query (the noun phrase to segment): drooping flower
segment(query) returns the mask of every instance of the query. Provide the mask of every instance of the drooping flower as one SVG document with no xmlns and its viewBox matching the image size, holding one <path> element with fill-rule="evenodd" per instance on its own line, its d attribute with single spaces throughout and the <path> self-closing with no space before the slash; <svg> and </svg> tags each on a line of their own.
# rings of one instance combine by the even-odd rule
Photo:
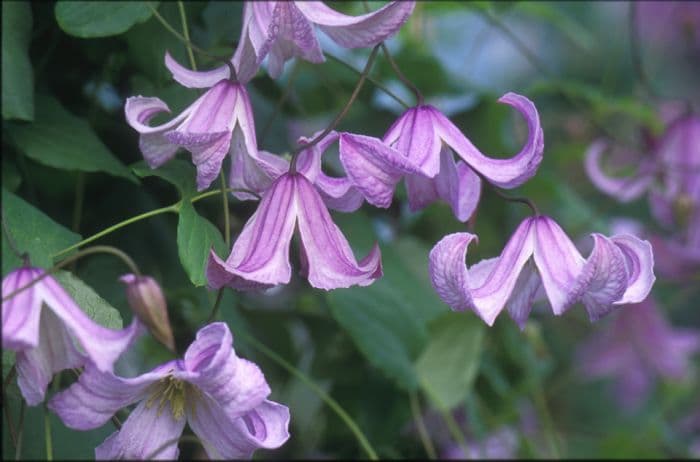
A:
<svg viewBox="0 0 700 462">
<path fill-rule="evenodd" d="M 317 187 L 313 183 L 320 168 L 308 166 L 306 171 L 307 177 L 303 171 L 287 172 L 278 177 L 262 198 L 258 208 L 245 225 L 225 262 L 212 251 L 207 268 L 208 285 L 215 289 L 227 286 L 240 290 L 265 288 L 280 284 L 288 283 L 291 277 L 291 266 L 289 260 L 289 248 L 295 226 L 298 226 L 300 237 L 301 272 L 313 287 L 329 290 L 356 285 L 367 286 L 382 275 L 380 250 L 376 244 L 367 256 L 358 263 L 346 239 L 331 217 Z M 300 158 L 299 164 L 307 164 Z"/>
<path fill-rule="evenodd" d="M 440 198 L 450 204 L 456 217 L 465 222 L 473 212 L 478 202 L 481 182 L 475 171 L 495 185 L 504 188 L 512 188 L 522 184 L 534 175 L 542 159 L 543 145 L 543 135 L 536 108 L 530 100 L 514 93 L 508 93 L 498 100 L 514 107 L 525 117 L 528 125 L 528 139 L 519 153 L 510 159 L 493 159 L 485 156 L 471 143 L 451 121 L 432 105 L 421 105 L 407 110 L 386 133 L 382 141 L 372 137 L 342 133 L 340 140 L 340 159 L 347 173 L 368 202 L 379 207 L 389 207 L 395 186 L 405 175 L 410 209 L 417 210 Z M 453 152 L 460 158 L 455 161 Z"/>
<path fill-rule="evenodd" d="M 541 284 L 555 315 L 560 315 L 580 299 L 585 306 L 591 321 L 595 321 L 619 305 L 640 302 L 647 296 L 655 280 L 653 272 L 653 257 L 650 244 L 631 235 L 623 234 L 609 238 L 597 233 L 592 234 L 594 247 L 587 260 L 583 258 L 569 238 L 554 220 L 545 216 L 529 217 L 521 223 L 499 257 L 483 260 L 468 268 L 464 265 L 468 244 L 477 237 L 469 233 L 450 234 L 437 243 L 431 251 L 429 266 L 433 286 L 443 301 L 456 311 L 472 309 L 490 326 L 504 307 L 508 305 L 508 312 L 522 329 L 530 313 L 535 296 Z"/>
<path fill-rule="evenodd" d="M 157 340 L 162 343 L 172 351 L 175 351 L 175 345 L 172 330 L 169 319 L 166 301 L 162 291 L 157 282 L 149 276 L 140 276 L 133 274 L 125 274 L 118 279 L 126 285 L 127 300 L 133 312 L 150 331 Z"/>
<path fill-rule="evenodd" d="M 56 372 L 70 368 L 77 368 L 92 362 L 99 371 L 111 371 L 115 361 L 140 331 L 136 318 L 127 329 L 117 330 L 106 328 L 92 321 L 55 279 L 40 268 L 23 267 L 9 273 L 2 281 L 2 347 L 16 352 L 16 367 L 20 391 L 28 404 L 32 406 L 43 402 L 47 386 Z M 22 291 L 17 290 L 40 278 L 37 282 Z"/>
<path fill-rule="evenodd" d="M 314 23 L 336 43 L 347 48 L 357 48 L 374 46 L 394 34 L 408 18 L 416 3 L 412 1 L 394 1 L 374 12 L 358 16 L 350 16 L 337 12 L 319 1 L 288 1 L 266 2 L 247 1 L 244 6 L 242 33 L 233 60 L 239 79 L 246 81 L 251 79 L 257 71 L 264 58 L 269 55 L 268 72 L 273 79 L 279 77 L 286 61 L 296 56 L 313 63 L 325 62 L 324 56 L 313 28 Z"/>
<path fill-rule="evenodd" d="M 578 352 L 581 373 L 590 378 L 605 377 L 614 377 L 616 396 L 623 408 L 633 409 L 640 405 L 650 392 L 657 377 L 678 380 L 686 377 L 689 371 L 689 355 L 700 350 L 700 331 L 693 329 L 677 329 L 672 327 L 664 317 L 651 297 L 642 302 L 625 307 L 611 321 L 605 330 L 597 331 L 582 346 Z"/>
<path fill-rule="evenodd" d="M 208 456 L 213 459 L 231 459 L 250 458 L 255 450 L 261 448 L 274 449 L 282 445 L 288 438 L 289 411 L 287 407 L 267 399 L 270 389 L 263 374 L 256 364 L 239 357 L 235 354 L 231 332 L 225 323 L 218 322 L 203 326 L 181 360 L 170 361 L 145 374 L 132 378 L 121 378 L 88 366 L 75 384 L 52 398 L 48 405 L 68 427 L 78 430 L 89 430 L 102 426 L 120 409 L 134 403 L 138 403 L 120 429 L 107 438 L 95 451 L 96 459 L 176 459 L 179 453 L 177 441 L 187 423 L 203 444 Z"/>
<path fill-rule="evenodd" d="M 125 107 L 127 122 L 140 133 L 139 145 L 146 161 L 151 168 L 157 168 L 172 158 L 180 146 L 192 153 L 193 162 L 197 168 L 197 190 L 207 189 L 219 173 L 225 156 L 230 153 L 232 159 L 229 183 L 232 188 L 243 188 L 258 192 L 265 189 L 271 182 L 270 176 L 260 166 L 258 160 L 261 155 L 268 165 L 281 161 L 275 156 L 258 152 L 253 115 L 249 95 L 242 82 L 229 80 L 229 68 L 224 65 L 223 72 L 217 70 L 201 72 L 192 71 L 181 66 L 166 53 L 165 62 L 176 81 L 189 88 L 209 88 L 204 94 L 171 121 L 157 126 L 147 125 L 151 118 L 163 111 L 170 112 L 168 106 L 158 98 L 137 96 L 128 98 Z M 247 193 L 237 193 L 240 199 L 251 198 Z"/>
</svg>

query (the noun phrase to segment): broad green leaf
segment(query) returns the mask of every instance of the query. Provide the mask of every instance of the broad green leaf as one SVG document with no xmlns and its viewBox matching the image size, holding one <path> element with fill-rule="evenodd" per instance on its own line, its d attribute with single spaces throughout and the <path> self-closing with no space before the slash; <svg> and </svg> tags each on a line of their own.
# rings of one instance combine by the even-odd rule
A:
<svg viewBox="0 0 700 462">
<path fill-rule="evenodd" d="M 34 119 L 34 83 L 32 66 L 28 54 L 28 50 L 31 38 L 32 22 L 32 15 L 30 2 L 2 2 L 2 113 L 3 119 L 18 119 L 30 121 Z"/>
<path fill-rule="evenodd" d="M 118 310 L 113 307 L 101 297 L 90 287 L 77 277 L 68 271 L 61 270 L 53 274 L 54 276 L 76 302 L 81 309 L 94 321 L 102 326 L 114 329 L 121 329 L 123 326 L 123 322 Z M 119 283 L 115 280 L 115 284 Z"/>
<path fill-rule="evenodd" d="M 447 309 L 435 294 L 429 282 L 427 271 L 428 249 L 416 240 L 400 239 L 382 247 L 383 277 L 369 286 L 330 291 L 327 295 L 332 315 L 351 336 L 359 349 L 373 365 L 379 368 L 406 390 L 415 390 L 419 384 L 414 367 L 414 361 L 423 349 L 428 339 L 427 322 Z M 362 233 L 365 237 L 371 227 L 366 224 Z M 356 252 L 359 257 L 363 254 Z M 350 219 L 359 222 L 356 218 Z"/>
<path fill-rule="evenodd" d="M 195 183 L 196 173 L 192 164 L 188 162 L 178 159 L 173 159 L 164 165 L 155 169 L 151 169 L 143 160 L 131 165 L 131 169 L 137 176 L 142 178 L 150 176 L 155 176 L 161 178 L 174 185 L 183 198 L 188 198 L 193 196 L 196 192 L 196 187 Z"/>
<path fill-rule="evenodd" d="M 153 9 L 157 7 L 158 2 L 138 2 L 132 1 L 110 2 L 78 1 L 58 1 L 55 7 L 55 16 L 60 27 L 68 34 L 83 38 L 102 37 L 121 34 L 136 24 L 145 21 L 153 15 Z"/>
<path fill-rule="evenodd" d="M 7 229 L 15 246 L 20 253 L 28 252 L 32 265 L 45 268 L 51 267 L 53 263 L 52 255 L 61 250 L 79 241 L 81 236 L 72 232 L 17 196 L 3 188 L 2 193 L 2 213 Z M 11 249 L 3 230 L 2 251 L 2 269 L 3 275 L 22 264 L 20 260 Z"/>
<path fill-rule="evenodd" d="M 205 270 L 210 250 L 213 246 L 218 255 L 223 255 L 227 249 L 219 230 L 209 221 L 199 215 L 189 201 L 183 201 L 179 213 L 177 233 L 178 254 L 181 262 L 190 279 L 195 286 L 203 286 L 206 282 Z"/>
<path fill-rule="evenodd" d="M 446 411 L 450 410 L 463 401 L 469 393 L 479 366 L 483 340 L 484 328 L 479 319 L 466 313 L 447 313 L 430 324 L 430 339 L 427 347 L 416 363 L 416 369 L 421 386 L 438 407 Z"/>
<path fill-rule="evenodd" d="M 87 172 L 103 172 L 116 176 L 136 181 L 127 168 L 117 159 L 113 155 L 94 132 L 87 121 L 68 112 L 57 100 L 50 96 L 37 94 L 35 121 L 31 124 L 14 124 L 9 132 L 12 140 L 20 151 L 36 161 L 54 168 Z"/>
<path fill-rule="evenodd" d="M 4 187 L 8 190 L 12 192 L 16 191 L 20 185 L 22 181 L 20 174 L 14 162 L 8 158 L 2 157 L 2 183 Z"/>
</svg>

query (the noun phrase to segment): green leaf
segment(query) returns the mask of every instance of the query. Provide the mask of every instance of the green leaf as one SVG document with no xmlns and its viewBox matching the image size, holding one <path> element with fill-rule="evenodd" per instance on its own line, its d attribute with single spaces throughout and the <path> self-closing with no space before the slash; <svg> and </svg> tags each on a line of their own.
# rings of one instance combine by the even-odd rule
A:
<svg viewBox="0 0 700 462">
<path fill-rule="evenodd" d="M 190 202 L 185 200 L 180 208 L 177 235 L 178 252 L 180 260 L 192 283 L 196 286 L 203 286 L 206 282 L 205 269 L 211 247 L 221 256 L 227 249 L 219 230 L 209 221 L 198 214 Z"/>
<path fill-rule="evenodd" d="M 2 113 L 3 119 L 18 119 L 30 121 L 34 119 L 34 83 L 32 66 L 28 54 L 28 50 L 31 39 L 32 21 L 30 2 L 2 2 Z"/>
<path fill-rule="evenodd" d="M 101 297 L 90 287 L 81 280 L 71 273 L 67 271 L 61 270 L 54 273 L 54 276 L 76 302 L 81 309 L 95 322 L 105 327 L 113 329 L 121 329 L 124 325 L 119 311 L 113 307 Z"/>
<path fill-rule="evenodd" d="M 484 333 L 484 328 L 479 319 L 466 313 L 447 313 L 430 324 L 430 340 L 427 347 L 416 363 L 416 369 L 421 386 L 440 409 L 448 411 L 463 401 L 470 391 L 479 366 Z"/>
<path fill-rule="evenodd" d="M 55 16 L 60 27 L 68 34 L 82 38 L 103 37 L 120 34 L 126 31 L 136 24 L 145 21 L 151 17 L 153 13 L 152 8 L 157 8 L 158 2 L 134 2 L 130 1 L 114 2 L 72 1 L 58 1 L 55 7 Z"/>
<path fill-rule="evenodd" d="M 383 371 L 401 387 L 407 390 L 415 390 L 419 384 L 413 363 L 428 341 L 427 322 L 437 316 L 447 308 L 436 296 L 429 282 L 427 271 L 428 249 L 416 240 L 400 239 L 382 248 L 383 277 L 369 286 L 330 291 L 327 296 L 332 315 L 350 335 L 359 349 L 371 363 Z"/>
<path fill-rule="evenodd" d="M 36 161 L 54 168 L 87 172 L 103 172 L 116 176 L 136 181 L 127 168 L 117 160 L 94 132 L 85 119 L 75 116 L 62 107 L 58 101 L 51 96 L 38 94 L 36 100 L 36 115 L 35 122 L 31 124 L 14 124 L 9 132 L 11 139 L 23 153 Z"/>
<path fill-rule="evenodd" d="M 195 183 L 196 173 L 194 166 L 190 163 L 179 159 L 173 159 L 166 164 L 156 169 L 151 169 L 143 160 L 131 165 L 131 169 L 137 176 L 142 178 L 150 176 L 155 176 L 163 179 L 172 184 L 176 187 L 182 198 L 191 198 L 196 192 L 196 187 Z"/>
<path fill-rule="evenodd" d="M 7 230 L 19 252 L 29 254 L 32 265 L 45 268 L 52 267 L 53 261 L 51 255 L 79 241 L 81 236 L 72 232 L 56 222 L 39 210 L 12 193 L 2 188 L 2 214 Z M 2 248 L 2 269 L 3 275 L 22 264 L 20 260 L 11 249 L 7 240 L 7 237 L 3 229 Z"/>
</svg>

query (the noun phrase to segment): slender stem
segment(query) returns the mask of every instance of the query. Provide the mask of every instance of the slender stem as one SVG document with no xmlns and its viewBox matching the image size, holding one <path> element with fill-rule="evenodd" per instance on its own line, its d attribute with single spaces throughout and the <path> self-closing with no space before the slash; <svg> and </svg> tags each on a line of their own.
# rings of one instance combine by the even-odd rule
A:
<svg viewBox="0 0 700 462">
<path fill-rule="evenodd" d="M 218 311 L 223 295 L 224 288 L 223 287 L 218 290 L 215 302 L 213 306 L 210 314 L 206 322 L 207 324 L 213 321 L 217 317 Z"/>
<path fill-rule="evenodd" d="M 121 259 L 131 270 L 135 275 L 140 276 L 141 274 L 139 268 L 128 255 L 115 247 L 109 246 L 95 246 L 80 251 L 72 256 L 68 257 L 41 274 L 40 276 L 10 293 L 2 298 L 3 303 L 19 293 L 31 287 L 51 274 L 79 259 L 85 256 L 97 253 L 106 253 L 111 254 Z"/>
<path fill-rule="evenodd" d="M 229 247 L 231 238 L 230 237 L 230 212 L 229 207 L 228 194 L 226 190 L 226 182 L 225 175 L 223 169 L 220 172 L 221 186 L 221 190 L 222 202 L 224 218 L 224 238 L 226 247 Z"/>
<path fill-rule="evenodd" d="M 45 402 L 44 405 L 44 429 L 45 437 L 46 459 L 48 461 L 52 461 L 53 459 L 52 437 L 51 432 L 50 415 Z"/>
<path fill-rule="evenodd" d="M 535 216 L 539 216 L 540 212 L 535 204 L 531 199 L 524 197 L 513 197 L 503 193 L 500 189 L 492 185 L 492 190 L 498 195 L 498 196 L 507 201 L 512 202 L 522 203 L 527 205 L 531 210 Z"/>
<path fill-rule="evenodd" d="M 3 389 L 3 410 L 6 420 L 9 431 L 9 435 L 13 446 L 16 448 L 17 444 L 17 437 L 16 430 L 12 421 L 9 407 L 7 403 L 5 394 Z"/>
<path fill-rule="evenodd" d="M 25 407 L 25 401 L 21 399 L 20 406 L 20 414 L 18 423 L 18 427 L 17 442 L 15 450 L 15 460 L 20 460 L 21 456 L 24 425 Z"/>
<path fill-rule="evenodd" d="M 354 90 L 346 104 L 331 123 L 327 126 L 325 130 L 308 143 L 295 149 L 292 153 L 292 157 L 289 171 L 293 174 L 296 170 L 296 161 L 299 153 L 304 150 L 312 147 L 322 140 L 327 135 L 332 131 L 345 116 L 356 99 L 373 64 L 377 55 L 379 49 L 379 45 L 374 47 L 360 76 Z"/>
<path fill-rule="evenodd" d="M 185 44 L 190 62 L 192 68 L 195 72 L 197 69 L 196 63 L 192 49 L 192 45 L 190 39 L 186 13 L 184 5 L 182 1 L 178 0 L 178 5 L 182 26 L 185 42 Z"/>
<path fill-rule="evenodd" d="M 378 460 L 378 456 L 363 433 L 354 421 L 344 409 L 329 395 L 307 376 L 265 345 L 243 332 L 239 332 L 238 336 L 241 336 L 256 349 L 285 369 L 304 383 L 322 399 L 343 421 L 355 436 L 358 442 L 367 455 L 372 460 Z"/>
<path fill-rule="evenodd" d="M 99 232 L 90 237 L 83 240 L 60 251 L 51 256 L 55 258 L 85 245 L 128 225 L 150 217 L 165 213 L 178 211 L 177 206 L 180 203 L 157 209 L 135 216 L 118 223 Z"/>
<path fill-rule="evenodd" d="M 430 460 L 433 460 L 437 458 L 434 446 L 433 445 L 424 423 L 420 408 L 419 401 L 416 392 L 413 391 L 409 392 L 410 405 L 413 416 L 422 444 L 427 455 Z"/>
<path fill-rule="evenodd" d="M 380 82 L 368 75 L 366 78 L 370 82 L 376 87 L 392 98 L 400 104 L 406 109 L 407 109 L 411 106 L 403 100 Z M 324 52 L 325 57 L 326 57 L 343 65 L 350 70 L 360 75 L 362 71 L 356 70 L 353 66 L 339 58 L 327 52 Z"/>
<path fill-rule="evenodd" d="M 283 105 L 291 92 L 295 80 L 300 70 L 299 60 L 295 60 L 289 77 L 282 94 L 276 103 L 272 112 L 265 123 L 258 139 L 265 139 L 266 135 L 277 115 L 280 112 Z"/>
<path fill-rule="evenodd" d="M 413 92 L 416 98 L 418 107 L 419 106 L 423 105 L 424 101 L 423 95 L 413 82 L 408 79 L 402 72 L 393 58 L 390 53 L 383 41 L 381 47 L 384 54 L 398 78 Z"/>
</svg>

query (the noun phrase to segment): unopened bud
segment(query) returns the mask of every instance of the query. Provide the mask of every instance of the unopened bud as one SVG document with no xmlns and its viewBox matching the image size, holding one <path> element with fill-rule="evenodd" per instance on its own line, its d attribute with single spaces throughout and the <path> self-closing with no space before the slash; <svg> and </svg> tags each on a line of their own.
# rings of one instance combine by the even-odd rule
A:
<svg viewBox="0 0 700 462">
<path fill-rule="evenodd" d="M 137 276 L 133 274 L 125 274 L 118 279 L 126 285 L 127 299 L 132 310 L 142 323 L 147 326 L 153 336 L 173 352 L 175 351 L 174 338 L 169 320 L 165 298 L 160 287 L 153 278 L 146 276 Z"/>
</svg>

